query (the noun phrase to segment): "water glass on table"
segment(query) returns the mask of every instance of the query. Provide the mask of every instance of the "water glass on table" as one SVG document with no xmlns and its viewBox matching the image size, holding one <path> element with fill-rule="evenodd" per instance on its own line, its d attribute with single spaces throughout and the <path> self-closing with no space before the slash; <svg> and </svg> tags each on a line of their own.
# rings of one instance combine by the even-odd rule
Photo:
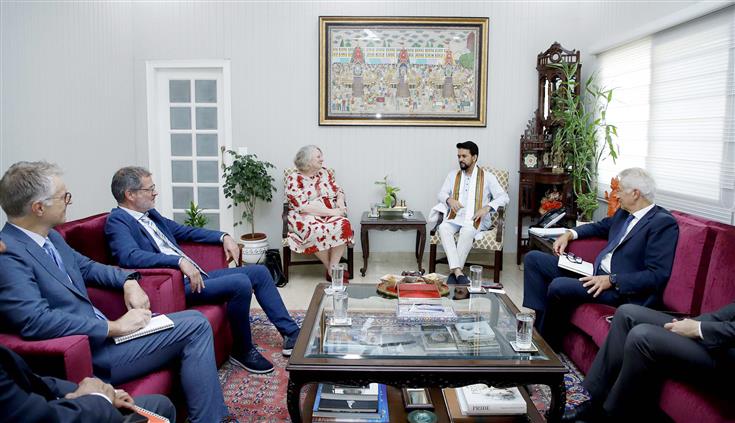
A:
<svg viewBox="0 0 735 423">
<path fill-rule="evenodd" d="M 483 270 L 482 266 L 476 265 L 471 265 L 470 268 L 470 287 L 471 291 L 479 292 L 482 288 L 482 270 Z"/>
<path fill-rule="evenodd" d="M 347 318 L 348 300 L 348 292 L 344 291 L 335 291 L 333 294 L 333 324 L 337 325 L 341 325 L 345 324 L 350 320 Z"/>
<path fill-rule="evenodd" d="M 344 290 L 344 264 L 336 264 L 331 266 L 331 288 L 333 292 L 342 291 Z"/>
<path fill-rule="evenodd" d="M 517 323 L 516 342 L 517 347 L 523 349 L 528 349 L 532 348 L 532 332 L 534 319 L 534 315 L 531 313 L 525 313 L 521 312 L 516 314 Z"/>
</svg>

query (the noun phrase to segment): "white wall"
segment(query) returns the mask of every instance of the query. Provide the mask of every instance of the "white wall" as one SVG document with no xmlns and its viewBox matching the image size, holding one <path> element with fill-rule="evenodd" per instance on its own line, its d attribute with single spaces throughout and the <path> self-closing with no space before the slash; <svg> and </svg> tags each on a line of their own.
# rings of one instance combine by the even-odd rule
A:
<svg viewBox="0 0 735 423">
<path fill-rule="evenodd" d="M 327 166 L 335 168 L 338 180 L 349 194 L 350 218 L 359 234 L 359 215 L 380 197 L 380 188 L 372 183 L 388 173 L 411 208 L 428 212 L 445 174 L 456 166 L 454 143 L 469 139 L 479 143 L 481 163 L 511 170 L 511 201 L 508 214 L 506 252 L 514 252 L 517 203 L 519 137 L 536 106 L 535 57 L 553 42 L 582 50 L 586 72 L 594 62 L 586 53 L 586 48 L 611 36 L 687 6 L 693 2 L 600 3 L 508 2 L 390 2 L 381 3 L 327 2 L 299 3 L 132 3 L 1 3 L 0 172 L 16 161 L 45 159 L 57 162 L 66 170 L 66 181 L 75 198 L 67 216 L 72 220 L 114 207 L 108 182 L 115 169 L 128 164 L 148 165 L 145 77 L 146 60 L 185 59 L 231 59 L 232 75 L 233 146 L 245 146 L 261 158 L 273 162 L 279 171 L 289 166 L 298 147 L 312 143 L 323 147 Z M 488 128 L 340 127 L 318 127 L 318 19 L 319 15 L 486 16 L 490 19 L 488 110 Z M 272 247 L 280 237 L 281 186 L 274 202 L 260 208 L 256 223 L 272 238 Z M 378 251 L 410 251 L 413 247 L 413 234 L 405 233 L 371 233 L 371 249 Z"/>
</svg>

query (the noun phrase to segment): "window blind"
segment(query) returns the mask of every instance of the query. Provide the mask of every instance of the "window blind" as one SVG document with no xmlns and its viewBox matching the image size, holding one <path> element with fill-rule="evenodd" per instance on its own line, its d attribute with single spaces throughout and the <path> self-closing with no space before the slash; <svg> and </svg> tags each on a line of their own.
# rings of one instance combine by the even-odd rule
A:
<svg viewBox="0 0 735 423">
<path fill-rule="evenodd" d="M 600 163 L 600 189 L 608 189 L 610 179 L 623 169 L 634 166 L 646 168 L 656 181 L 658 187 L 656 202 L 664 207 L 692 213 L 732 224 L 735 207 L 735 5 L 719 11 L 604 52 L 599 55 L 599 79 L 602 86 L 615 89 L 613 102 L 608 109 L 608 121 L 618 126 L 620 157 L 615 164 L 609 158 Z"/>
</svg>

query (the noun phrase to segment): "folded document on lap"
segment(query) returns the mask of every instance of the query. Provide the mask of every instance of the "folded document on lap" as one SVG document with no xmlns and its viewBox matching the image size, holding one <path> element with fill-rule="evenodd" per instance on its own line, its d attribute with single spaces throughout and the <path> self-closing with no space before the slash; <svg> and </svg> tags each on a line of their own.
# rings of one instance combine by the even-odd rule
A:
<svg viewBox="0 0 735 423">
<path fill-rule="evenodd" d="M 584 276 L 591 276 L 593 273 L 593 264 L 589 262 L 583 261 L 580 263 L 576 263 L 570 260 L 566 254 L 560 254 L 558 262 L 558 267 L 580 274 Z"/>
</svg>

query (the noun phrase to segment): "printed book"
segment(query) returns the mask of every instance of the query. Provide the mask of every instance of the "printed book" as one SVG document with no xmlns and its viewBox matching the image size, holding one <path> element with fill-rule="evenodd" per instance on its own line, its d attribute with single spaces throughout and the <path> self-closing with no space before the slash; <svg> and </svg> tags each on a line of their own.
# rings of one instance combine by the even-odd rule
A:
<svg viewBox="0 0 735 423">
<path fill-rule="evenodd" d="M 456 389 L 457 397 L 463 414 L 472 415 L 496 415 L 525 414 L 527 411 L 527 404 L 517 387 L 507 388 L 499 388 L 489 387 L 484 384 L 475 384 Z"/>
</svg>

